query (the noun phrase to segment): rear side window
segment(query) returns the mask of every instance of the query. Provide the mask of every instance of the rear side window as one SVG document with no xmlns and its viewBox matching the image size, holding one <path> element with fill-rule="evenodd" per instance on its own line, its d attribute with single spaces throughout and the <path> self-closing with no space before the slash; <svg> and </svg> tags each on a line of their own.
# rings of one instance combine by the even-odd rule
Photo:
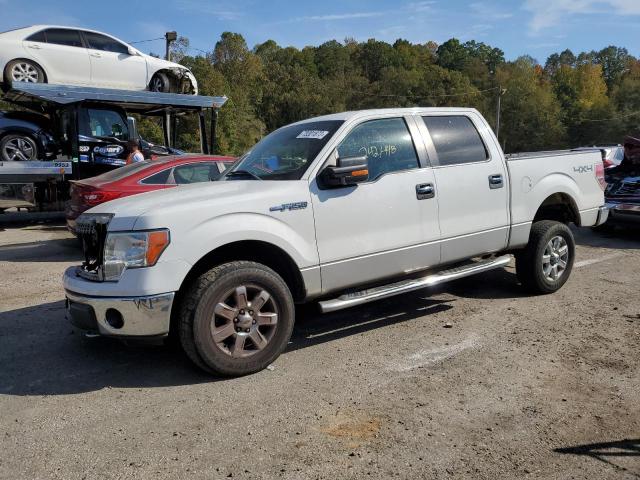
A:
<svg viewBox="0 0 640 480">
<path fill-rule="evenodd" d="M 83 45 L 78 31 L 69 29 L 46 29 L 46 37 L 47 43 L 67 46 L 78 47 L 82 47 Z"/>
<path fill-rule="evenodd" d="M 173 177 L 177 185 L 186 184 L 207 182 L 217 178 L 220 174 L 218 167 L 215 163 L 197 163 L 193 164 L 184 165 L 173 168 Z"/>
<path fill-rule="evenodd" d="M 43 29 L 43 31 L 37 32 L 26 38 L 27 41 L 39 42 L 46 43 L 46 39 L 45 32 Z"/>
<path fill-rule="evenodd" d="M 488 152 L 477 130 L 470 119 L 465 116 L 433 116 L 423 118 L 433 141 L 438 157 L 441 166 L 480 162 L 488 160 Z"/>
<path fill-rule="evenodd" d="M 338 147 L 338 153 L 341 158 L 364 156 L 368 157 L 369 179 L 374 180 L 387 173 L 419 168 L 418 160 L 412 139 L 404 120 L 401 117 L 368 121 L 356 126 L 345 138 Z"/>
<path fill-rule="evenodd" d="M 166 185 L 170 174 L 172 170 L 171 168 L 167 168 L 140 181 L 141 184 L 152 185 Z"/>
<path fill-rule="evenodd" d="M 87 39 L 88 47 L 92 49 L 123 54 L 128 54 L 128 47 L 117 41 L 107 36 L 92 32 L 84 32 L 85 39 Z"/>
</svg>

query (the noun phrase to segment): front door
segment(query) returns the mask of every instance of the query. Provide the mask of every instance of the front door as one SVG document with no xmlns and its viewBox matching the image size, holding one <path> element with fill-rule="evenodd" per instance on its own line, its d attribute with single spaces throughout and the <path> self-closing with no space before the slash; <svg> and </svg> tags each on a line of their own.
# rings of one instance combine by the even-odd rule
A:
<svg viewBox="0 0 640 480">
<path fill-rule="evenodd" d="M 92 81 L 95 85 L 112 88 L 140 90 L 144 90 L 147 86 L 147 68 L 146 61 L 141 55 L 129 55 L 129 47 L 108 36 L 93 32 L 83 32 L 87 44 L 91 67 L 91 75 Z"/>
<path fill-rule="evenodd" d="M 323 189 L 316 181 L 311 187 L 322 279 L 322 289 L 324 293 L 359 284 L 404 274 L 439 264 L 439 238 L 437 202 L 431 195 L 418 193 L 418 187 L 433 186 L 435 182 L 432 169 L 421 167 L 407 121 L 413 120 L 400 117 L 371 120 L 358 124 L 346 135 L 337 148 L 337 155 L 342 158 L 367 155 L 369 164 L 369 181 L 356 186 L 328 189 Z"/>
</svg>

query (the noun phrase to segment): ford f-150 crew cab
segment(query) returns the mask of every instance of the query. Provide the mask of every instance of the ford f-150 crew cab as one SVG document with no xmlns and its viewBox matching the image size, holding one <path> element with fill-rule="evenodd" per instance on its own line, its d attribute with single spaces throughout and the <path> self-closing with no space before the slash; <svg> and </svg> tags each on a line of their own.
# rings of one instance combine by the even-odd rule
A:
<svg viewBox="0 0 640 480">
<path fill-rule="evenodd" d="M 575 244 L 569 225 L 597 226 L 608 218 L 604 200 L 604 169 L 599 152 L 546 152 L 505 157 L 486 120 L 474 109 L 417 108 L 347 112 L 315 118 L 286 126 L 266 136 L 219 180 L 107 202 L 79 217 L 77 228 L 84 242 L 85 260 L 82 266 L 69 268 L 64 275 L 68 315 L 73 325 L 102 335 L 126 338 L 164 336 L 175 331 L 187 355 L 200 367 L 215 374 L 240 375 L 266 368 L 285 348 L 294 329 L 294 303 L 317 301 L 326 313 L 505 266 L 515 254 L 517 276 L 525 288 L 542 294 L 556 292 L 568 279 L 574 262 Z"/>
</svg>

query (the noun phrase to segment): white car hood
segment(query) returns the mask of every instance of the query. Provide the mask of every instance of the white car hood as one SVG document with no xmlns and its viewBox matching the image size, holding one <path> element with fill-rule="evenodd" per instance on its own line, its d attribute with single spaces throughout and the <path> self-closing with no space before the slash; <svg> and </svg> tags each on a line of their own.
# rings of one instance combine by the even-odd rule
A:
<svg viewBox="0 0 640 480">
<path fill-rule="evenodd" d="M 131 196 L 107 202 L 87 211 L 87 213 L 104 213 L 115 214 L 109 225 L 109 231 L 143 230 L 157 228 L 170 228 L 174 225 L 199 224 L 222 215 L 237 213 L 254 213 L 271 215 L 270 208 L 284 204 L 309 201 L 309 189 L 307 181 L 276 181 L 234 180 L 232 181 L 219 181 L 180 186 L 168 189 Z"/>
</svg>

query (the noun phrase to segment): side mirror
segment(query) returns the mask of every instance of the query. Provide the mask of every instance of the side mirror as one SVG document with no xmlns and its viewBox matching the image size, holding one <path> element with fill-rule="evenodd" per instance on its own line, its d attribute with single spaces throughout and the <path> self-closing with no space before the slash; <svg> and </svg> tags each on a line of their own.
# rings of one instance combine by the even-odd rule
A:
<svg viewBox="0 0 640 480">
<path fill-rule="evenodd" d="M 128 49 L 128 54 L 131 56 L 137 56 L 138 54 L 138 52 L 133 48 L 129 46 Z"/>
<path fill-rule="evenodd" d="M 339 158 L 336 160 L 337 166 L 327 166 L 321 173 L 320 177 L 324 185 L 335 188 L 336 187 L 349 186 L 368 181 L 369 177 L 368 160 L 367 156 Z"/>
<path fill-rule="evenodd" d="M 137 130 L 136 119 L 133 117 L 127 117 L 127 121 L 129 133 L 129 140 L 139 140 L 139 138 Z"/>
</svg>

